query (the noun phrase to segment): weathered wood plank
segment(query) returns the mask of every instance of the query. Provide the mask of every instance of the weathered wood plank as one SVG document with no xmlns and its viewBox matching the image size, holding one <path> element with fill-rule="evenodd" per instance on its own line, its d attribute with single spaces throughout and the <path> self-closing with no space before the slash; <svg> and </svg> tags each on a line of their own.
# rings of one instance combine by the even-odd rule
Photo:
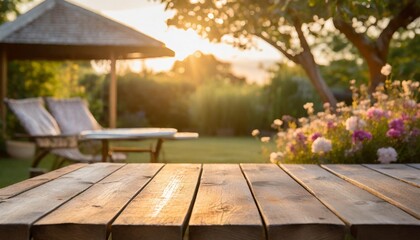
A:
<svg viewBox="0 0 420 240">
<path fill-rule="evenodd" d="M 272 164 L 240 164 L 249 183 L 262 215 L 267 229 L 268 240 L 293 239 L 314 239 L 343 239 L 345 232 L 345 224 L 312 195 L 276 165 Z"/>
<path fill-rule="evenodd" d="M 21 182 L 8 186 L 4 188 L 0 189 L 0 200 L 9 198 L 28 190 L 47 182 L 59 177 L 76 170 L 82 167 L 86 166 L 86 164 L 80 163 L 76 164 L 73 164 L 39 176 L 25 180 Z"/>
<path fill-rule="evenodd" d="M 351 233 L 358 239 L 418 239 L 420 228 L 420 221 L 393 205 L 350 183 L 327 171 L 316 165 L 303 165 L 281 164 L 280 166 L 315 196 L 325 205 L 350 226 Z"/>
<path fill-rule="evenodd" d="M 335 165 L 326 165 L 322 166 L 340 177 L 373 194 L 393 204 L 414 216 L 418 219 L 420 219 L 420 188 L 408 184 L 372 170 L 360 165 L 346 165 L 339 164 Z"/>
<path fill-rule="evenodd" d="M 167 164 L 149 184 L 131 201 L 120 215 L 112 224 L 112 240 L 125 240 L 140 239 L 145 240 L 150 239 L 169 240 L 182 239 L 198 185 L 199 178 L 201 171 L 201 164 Z"/>
<path fill-rule="evenodd" d="M 420 187 L 420 169 L 416 169 L 406 165 L 402 164 L 364 164 L 364 166 L 382 173 L 400 180 L 413 185 L 417 187 Z"/>
<path fill-rule="evenodd" d="M 61 206 L 51 213 L 34 224 L 32 233 L 35 240 L 103 240 L 108 238 L 109 234 L 110 225 L 112 221 L 129 201 L 140 191 L 159 170 L 164 164 L 128 164 L 94 185 L 87 190 Z"/>
<path fill-rule="evenodd" d="M 105 164 L 99 163 L 97 164 L 92 164 L 65 175 L 32 189 L 22 193 L 14 197 L 0 201 L 0 239 L 27 240 L 30 238 L 30 227 L 34 222 L 88 188 L 124 165 L 120 164 Z"/>
<path fill-rule="evenodd" d="M 420 169 L 420 163 L 418 164 L 406 164 L 409 165 L 411 167 L 415 168 Z"/>
<path fill-rule="evenodd" d="M 256 205 L 246 181 L 239 166 L 235 164 L 218 164 L 216 165 L 208 164 L 203 165 L 203 171 L 197 197 L 193 209 L 189 224 L 189 238 L 192 240 L 199 240 L 203 239 L 210 240 L 217 240 L 221 239 L 228 240 L 233 240 L 264 239 L 264 228 Z"/>
</svg>

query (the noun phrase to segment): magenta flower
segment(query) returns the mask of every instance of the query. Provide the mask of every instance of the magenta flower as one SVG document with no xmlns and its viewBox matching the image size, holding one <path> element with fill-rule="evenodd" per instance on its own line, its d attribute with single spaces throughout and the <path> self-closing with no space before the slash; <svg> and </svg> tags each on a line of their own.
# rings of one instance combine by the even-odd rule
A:
<svg viewBox="0 0 420 240">
<path fill-rule="evenodd" d="M 302 132 L 298 132 L 296 135 L 296 139 L 298 142 L 305 143 L 305 142 L 307 139 L 307 138 Z"/>
<path fill-rule="evenodd" d="M 327 124 L 327 128 L 330 129 L 334 128 L 336 125 L 336 123 L 332 121 L 328 121 Z"/>
<path fill-rule="evenodd" d="M 394 138 L 398 138 L 402 136 L 403 134 L 403 132 L 399 130 L 392 128 L 388 130 L 386 134 L 389 137 Z"/>
<path fill-rule="evenodd" d="M 315 141 L 317 138 L 322 136 L 322 134 L 317 132 L 317 133 L 312 134 L 310 138 L 311 138 L 312 141 Z"/>
<path fill-rule="evenodd" d="M 295 144 L 289 143 L 287 144 L 287 148 L 290 152 L 295 153 L 296 152 L 296 148 Z"/>
<path fill-rule="evenodd" d="M 392 129 L 393 129 L 402 133 L 404 130 L 404 123 L 403 119 L 397 118 L 399 119 L 396 119 L 392 120 L 389 124 L 389 128 Z"/>
<path fill-rule="evenodd" d="M 355 130 L 352 135 L 352 139 L 353 143 L 360 142 L 365 141 L 363 140 L 368 140 L 372 139 L 372 134 L 366 131 L 360 130 Z"/>
</svg>

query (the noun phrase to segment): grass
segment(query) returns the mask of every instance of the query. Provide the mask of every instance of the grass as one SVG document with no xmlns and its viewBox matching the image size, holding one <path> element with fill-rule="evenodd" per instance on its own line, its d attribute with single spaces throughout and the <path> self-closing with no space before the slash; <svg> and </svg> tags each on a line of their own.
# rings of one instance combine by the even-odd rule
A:
<svg viewBox="0 0 420 240">
<path fill-rule="evenodd" d="M 263 163 L 268 161 L 268 150 L 264 150 L 261 143 L 250 137 L 201 137 L 196 140 L 165 141 L 159 160 L 160 162 L 173 163 Z M 31 160 L 5 158 L 0 160 L 0 188 L 10 185 L 28 178 L 28 169 L 31 163 Z M 128 157 L 128 162 L 149 162 L 149 155 L 144 153 L 142 154 L 130 153 Z M 143 141 L 141 142 L 129 142 L 119 143 L 123 145 L 147 147 L 155 141 Z M 50 155 L 43 163 L 43 167 L 48 168 L 54 158 Z M 274 144 L 270 145 L 263 145 L 273 150 Z"/>
</svg>

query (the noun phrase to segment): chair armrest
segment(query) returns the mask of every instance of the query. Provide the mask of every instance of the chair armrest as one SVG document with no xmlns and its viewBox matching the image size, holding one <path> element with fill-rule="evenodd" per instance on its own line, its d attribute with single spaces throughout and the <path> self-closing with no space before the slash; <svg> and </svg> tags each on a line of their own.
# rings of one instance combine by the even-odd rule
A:
<svg viewBox="0 0 420 240">
<path fill-rule="evenodd" d="M 79 135 L 35 135 L 19 134 L 15 134 L 16 137 L 23 138 L 27 138 L 35 142 L 37 146 L 37 147 L 42 148 L 52 149 L 61 148 L 76 148 L 78 145 Z"/>
<path fill-rule="evenodd" d="M 47 138 L 51 139 L 60 138 L 75 138 L 79 139 L 79 135 L 69 134 L 51 135 L 31 135 L 19 133 L 15 134 L 14 135 L 14 136 L 20 138 L 37 139 Z"/>
</svg>

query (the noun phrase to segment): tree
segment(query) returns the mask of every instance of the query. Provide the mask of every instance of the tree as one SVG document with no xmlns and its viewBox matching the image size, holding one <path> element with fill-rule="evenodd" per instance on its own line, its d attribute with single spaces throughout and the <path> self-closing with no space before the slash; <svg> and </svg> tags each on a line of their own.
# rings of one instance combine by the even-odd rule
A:
<svg viewBox="0 0 420 240">
<path fill-rule="evenodd" d="M 291 61 L 303 67 L 308 77 L 323 100 L 330 102 L 334 107 L 336 100 L 320 73 L 319 67 L 312 53 L 314 49 L 316 41 L 325 37 L 325 32 L 331 31 L 327 26 L 328 19 L 334 16 L 334 23 L 351 43 L 355 44 L 359 51 L 363 51 L 361 55 L 369 66 L 372 85 L 379 83 L 376 76 L 382 66 L 386 63 L 386 55 L 389 49 L 389 42 L 392 38 L 393 33 L 400 28 L 405 28 L 416 18 L 418 1 L 411 0 L 394 1 L 390 0 L 384 1 L 363 0 L 353 1 L 349 0 L 341 1 L 311 0 L 307 1 L 293 0 L 241 0 L 233 1 L 221 0 L 217 1 L 209 0 L 159 0 L 166 4 L 167 9 L 176 10 L 174 17 L 168 21 L 169 24 L 186 29 L 191 28 L 213 41 L 227 40 L 238 47 L 247 48 L 252 45 L 256 36 L 273 46 Z M 377 46 L 372 46 L 358 31 L 357 26 L 349 25 L 347 19 L 351 21 L 356 15 L 362 19 L 370 16 L 374 17 L 368 19 L 390 19 L 387 30 L 383 31 L 377 42 Z M 381 49 L 379 55 L 375 53 L 375 47 Z M 353 41 L 353 34 L 362 40 Z M 375 61 L 378 56 L 385 60 Z M 402 18 L 407 13 L 407 19 Z M 415 10 L 408 10 L 411 6 Z M 363 24 L 370 24 L 366 20 Z"/>
<path fill-rule="evenodd" d="M 0 1 L 0 24 L 1 24 L 10 20 L 9 18 L 10 16 L 14 17 L 18 15 L 19 15 L 19 7 L 18 9 L 19 4 L 25 3 L 31 1 L 29 0 L 4 0 Z"/>
<path fill-rule="evenodd" d="M 344 0 L 335 0 L 333 5 L 332 12 L 333 22 L 336 28 L 356 47 L 368 66 L 370 77 L 370 88 L 371 92 L 375 89 L 378 84 L 385 81 L 385 77 L 380 72 L 382 67 L 386 64 L 390 49 L 391 41 L 398 30 L 409 28 L 415 34 L 419 34 L 420 25 L 420 21 L 414 22 L 420 15 L 420 1 L 416 0 L 380 0 L 376 1 L 360 0 L 356 1 Z"/>
<path fill-rule="evenodd" d="M 172 9 L 177 10 L 175 15 L 168 23 L 185 29 L 192 28 L 202 35 L 213 41 L 218 41 L 227 40 L 236 46 L 243 48 L 250 48 L 255 42 L 255 36 L 260 38 L 265 41 L 279 51 L 290 60 L 303 67 L 310 80 L 324 101 L 329 102 L 335 106 L 336 100 L 320 73 L 319 67 L 313 56 L 308 38 L 315 33 L 311 28 L 323 28 L 324 24 L 318 22 L 327 12 L 322 6 L 306 2 L 302 5 L 302 1 L 290 1 L 282 0 L 278 1 L 270 0 L 258 0 L 218 1 L 196 0 L 191 1 L 177 0 L 160 0 L 166 4 L 166 9 Z"/>
</svg>

